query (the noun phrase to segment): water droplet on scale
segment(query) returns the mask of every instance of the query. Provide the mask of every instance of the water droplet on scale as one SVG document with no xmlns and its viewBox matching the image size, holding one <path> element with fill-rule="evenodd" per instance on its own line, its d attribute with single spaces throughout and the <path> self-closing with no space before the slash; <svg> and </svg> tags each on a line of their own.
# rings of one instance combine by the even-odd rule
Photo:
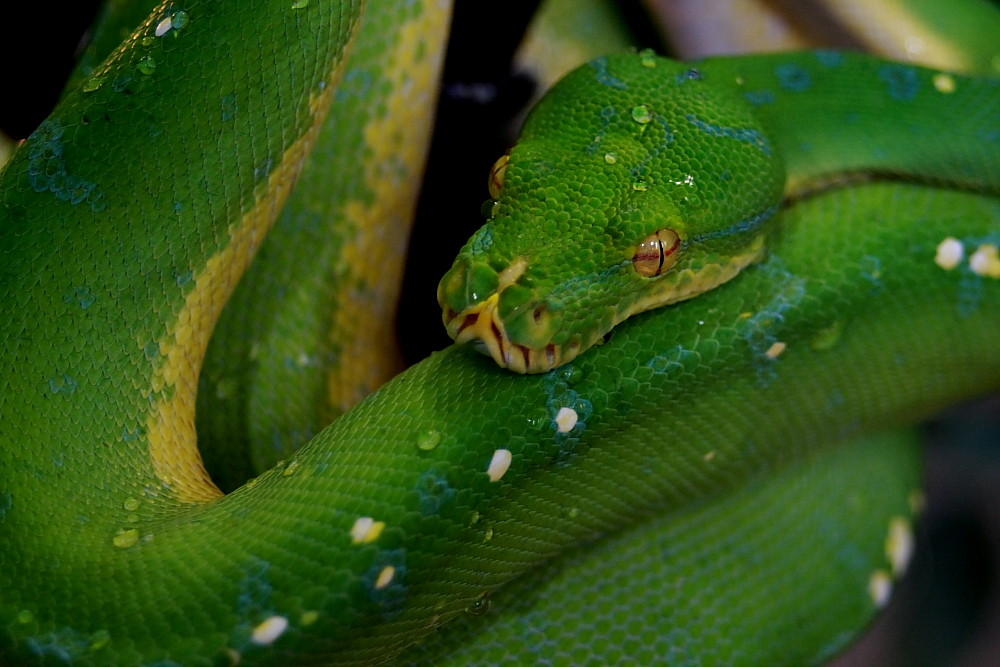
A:
<svg viewBox="0 0 1000 667">
<path fill-rule="evenodd" d="M 653 115 L 651 110 L 645 105 L 639 105 L 632 108 L 631 113 L 632 119 L 641 124 L 646 124 L 652 121 Z"/>
<path fill-rule="evenodd" d="M 810 348 L 815 351 L 826 351 L 835 347 L 841 339 L 844 329 L 844 320 L 836 320 L 828 326 L 816 332 L 810 342 Z"/>
<path fill-rule="evenodd" d="M 150 75 L 155 71 L 156 65 L 155 60 L 150 56 L 145 56 L 138 62 L 137 67 L 140 72 L 145 75 Z"/>
<path fill-rule="evenodd" d="M 99 89 L 102 85 L 104 81 L 104 78 L 99 76 L 93 76 L 86 80 L 81 85 L 81 92 L 93 92 Z"/>
<path fill-rule="evenodd" d="M 139 539 L 139 530 L 132 528 L 120 530 L 114 537 L 113 542 L 114 546 L 120 548 L 128 548 L 136 544 Z"/>
<path fill-rule="evenodd" d="M 111 640 L 111 634 L 106 630 L 97 630 L 91 637 L 90 648 L 93 650 L 99 650 L 107 645 Z"/>
<path fill-rule="evenodd" d="M 473 616 L 481 616 L 487 613 L 490 608 L 490 601 L 488 593 L 484 593 L 471 604 L 467 607 L 465 612 Z"/>
<path fill-rule="evenodd" d="M 431 429 L 421 433 L 417 436 L 416 445 L 419 450 L 424 451 L 431 451 L 436 448 L 441 441 L 442 437 L 441 432 L 435 429 Z"/>
</svg>

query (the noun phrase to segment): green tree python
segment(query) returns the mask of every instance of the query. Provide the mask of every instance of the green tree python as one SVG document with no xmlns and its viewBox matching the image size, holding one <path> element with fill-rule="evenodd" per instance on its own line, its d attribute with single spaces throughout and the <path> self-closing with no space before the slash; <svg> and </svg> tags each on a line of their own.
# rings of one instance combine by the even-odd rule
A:
<svg viewBox="0 0 1000 667">
<path fill-rule="evenodd" d="M 919 468 L 907 443 L 870 435 L 1000 386 L 996 333 L 1000 319 L 1000 88 L 998 82 L 831 51 L 676 63 L 644 53 L 599 58 L 570 75 L 536 108 L 516 148 L 493 169 L 491 217 L 441 283 L 446 321 L 517 374 L 467 345 L 450 346 L 404 372 L 269 471 L 223 496 L 200 464 L 194 416 L 199 370 L 214 322 L 282 203 L 337 91 L 362 4 L 296 0 L 285 3 L 165 3 L 17 149 L 1 176 L 0 364 L 0 654 L 4 662 L 99 664 L 319 664 L 522 662 L 818 662 L 839 651 L 884 601 L 906 562 Z M 399 19 L 388 12 L 363 18 L 374 23 Z M 409 20 L 432 7 L 409 3 Z"/>
</svg>

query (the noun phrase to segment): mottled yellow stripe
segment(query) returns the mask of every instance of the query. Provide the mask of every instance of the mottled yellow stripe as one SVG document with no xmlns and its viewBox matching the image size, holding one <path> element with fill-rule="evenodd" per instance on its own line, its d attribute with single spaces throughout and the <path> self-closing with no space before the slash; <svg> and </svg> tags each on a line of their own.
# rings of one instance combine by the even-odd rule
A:
<svg viewBox="0 0 1000 667">
<path fill-rule="evenodd" d="M 333 97 L 336 86 L 331 84 L 308 100 L 314 123 L 287 149 L 261 189 L 252 208 L 229 228 L 230 242 L 225 248 L 211 257 L 194 279 L 194 286 L 186 296 L 183 307 L 158 343 L 165 361 L 153 377 L 152 385 L 155 392 L 165 391 L 166 397 L 153 408 L 147 420 L 149 451 L 157 478 L 174 492 L 178 501 L 194 503 L 211 500 L 222 495 L 205 470 L 197 445 L 195 425 L 195 404 L 199 373 L 211 333 L 222 309 L 284 203 L 314 142 Z"/>
<path fill-rule="evenodd" d="M 363 132 L 367 149 L 362 167 L 368 198 L 349 201 L 344 208 L 347 227 L 357 231 L 345 243 L 341 260 L 345 266 L 344 296 L 330 326 L 341 351 L 339 367 L 328 376 L 329 401 L 335 412 L 345 411 L 402 369 L 393 326 L 405 255 L 431 129 L 446 31 L 450 13 L 448 3 L 427 0 L 418 18 L 400 27 L 384 66 L 391 92 L 379 107 L 384 112 L 368 121 Z"/>
</svg>

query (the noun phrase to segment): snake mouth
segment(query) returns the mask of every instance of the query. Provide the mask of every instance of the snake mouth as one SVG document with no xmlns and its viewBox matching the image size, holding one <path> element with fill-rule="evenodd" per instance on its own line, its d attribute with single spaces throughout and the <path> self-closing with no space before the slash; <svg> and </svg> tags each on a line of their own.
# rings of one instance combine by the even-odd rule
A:
<svg viewBox="0 0 1000 667">
<path fill-rule="evenodd" d="M 491 357 L 499 366 L 521 374 L 529 374 L 545 372 L 562 364 L 564 360 L 563 347 L 549 343 L 543 348 L 537 349 L 511 341 L 506 331 L 504 325 L 497 312 L 499 293 L 494 293 L 489 298 L 466 309 L 459 314 L 450 309 L 445 312 L 445 321 L 448 332 L 458 344 L 471 343 L 478 351 Z"/>
</svg>

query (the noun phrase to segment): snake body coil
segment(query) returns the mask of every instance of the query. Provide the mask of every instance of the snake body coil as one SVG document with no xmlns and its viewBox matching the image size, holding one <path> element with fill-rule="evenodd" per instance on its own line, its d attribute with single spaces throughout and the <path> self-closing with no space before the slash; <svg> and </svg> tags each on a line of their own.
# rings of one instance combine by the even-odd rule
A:
<svg viewBox="0 0 1000 667">
<path fill-rule="evenodd" d="M 166 3 L 18 149 L 0 182 L 0 658 L 55 664 L 373 663 L 396 656 L 467 610 L 483 610 L 485 595 L 547 560 L 660 511 L 679 511 L 733 492 L 736 499 L 702 516 L 702 528 L 726 531 L 755 498 L 737 492 L 846 439 L 902 423 L 1000 385 L 999 183 L 1000 89 L 995 82 L 866 59 L 819 54 L 717 61 L 702 71 L 788 123 L 767 128 L 769 151 L 782 155 L 798 199 L 781 210 L 751 265 L 720 286 L 682 304 L 634 315 L 562 367 L 528 377 L 511 373 L 463 346 L 449 347 L 403 373 L 274 469 L 223 496 L 203 471 L 195 442 L 194 408 L 199 367 L 215 320 L 283 200 L 332 96 L 361 5 L 356 2 L 189 2 L 182 10 Z M 815 580 L 814 600 L 851 599 L 851 612 L 830 605 L 800 618 L 792 607 L 754 618 L 734 609 L 713 611 L 716 620 L 774 638 L 761 649 L 794 660 L 817 659 L 839 648 L 881 602 L 871 591 L 874 573 L 892 570 L 871 530 L 851 531 L 877 515 L 882 535 L 914 478 L 911 464 L 886 506 L 788 530 L 787 555 L 814 557 L 818 529 L 849 554 Z M 624 148 L 587 150 L 598 138 L 579 112 L 589 91 L 631 85 L 618 66 L 648 68 L 645 54 L 586 65 L 530 123 L 524 146 L 578 134 L 595 166 L 580 165 L 579 183 L 598 182 L 607 169 L 626 169 L 625 196 L 656 196 L 657 170 L 633 174 Z M 562 245 L 557 259 L 577 270 L 593 260 L 572 238 L 561 177 L 532 190 L 532 179 L 519 176 L 515 148 L 498 206 L 513 212 L 519 187 Z M 738 123 L 699 116 L 686 122 L 700 137 L 720 137 L 752 152 L 762 150 L 747 113 Z M 655 90 L 644 90 L 647 101 L 614 111 L 630 129 L 666 137 Z M 852 481 L 880 464 L 848 457 L 837 463 L 848 498 L 867 498 Z M 667 579 L 675 567 L 702 569 L 709 552 L 680 563 L 666 555 L 643 562 L 653 579 Z M 802 641 L 790 648 L 766 631 L 782 613 L 795 617 Z M 826 133 L 799 137 L 787 108 L 826 118 Z M 841 143 L 852 153 L 865 142 L 881 162 L 844 166 Z M 607 572 L 583 568 L 573 581 L 579 590 L 595 589 Z M 644 623 L 636 636 L 661 651 L 666 629 Z M 581 652 L 601 659 L 600 632 L 577 637 Z M 534 289 L 526 263 L 506 274 L 509 284 Z M 835 509 L 830 495 L 800 497 L 800 508 Z M 711 634 L 673 645 L 697 655 L 712 642 Z M 836 155 L 846 188 L 813 155 Z M 811 87 L 821 72 L 843 83 L 826 93 Z M 753 173 L 716 173 L 738 191 Z M 723 169 L 696 141 L 682 149 Z M 867 110 L 885 104 L 880 116 L 850 115 L 855 100 Z M 906 182 L 858 182 L 862 178 L 902 173 Z M 484 264 L 497 281 L 516 262 Z M 617 261 L 633 267 L 634 238 Z M 796 495 L 776 481 L 771 499 Z M 581 199 L 579 217 L 597 218 Z M 922 182 L 910 182 L 912 156 Z M 581 618 L 603 619 L 598 606 Z"/>
</svg>

